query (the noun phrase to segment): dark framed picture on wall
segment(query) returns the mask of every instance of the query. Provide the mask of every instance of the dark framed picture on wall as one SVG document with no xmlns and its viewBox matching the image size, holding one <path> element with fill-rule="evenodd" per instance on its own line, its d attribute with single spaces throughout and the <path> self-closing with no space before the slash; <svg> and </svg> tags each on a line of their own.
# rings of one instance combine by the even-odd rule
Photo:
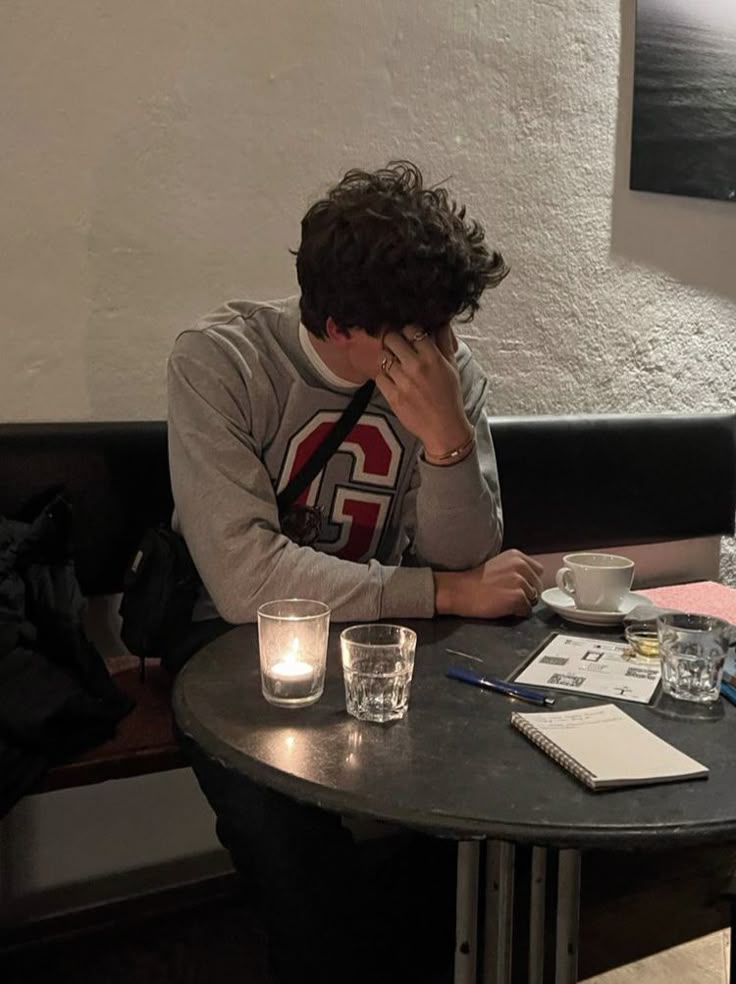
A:
<svg viewBox="0 0 736 984">
<path fill-rule="evenodd" d="M 736 0 L 638 0 L 637 13 L 630 187 L 635 190 L 736 201 Z"/>
</svg>

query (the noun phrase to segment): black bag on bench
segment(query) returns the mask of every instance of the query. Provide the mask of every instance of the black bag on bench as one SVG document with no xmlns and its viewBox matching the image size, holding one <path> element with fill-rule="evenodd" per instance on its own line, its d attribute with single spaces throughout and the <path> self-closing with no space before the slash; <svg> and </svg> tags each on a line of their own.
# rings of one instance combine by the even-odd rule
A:
<svg viewBox="0 0 736 984">
<path fill-rule="evenodd" d="M 191 624 L 193 608 L 202 584 L 199 574 L 183 537 L 164 524 L 146 531 L 134 558 L 125 574 L 123 595 L 119 610 L 122 619 L 121 638 L 129 651 L 139 657 L 143 679 L 145 658 L 161 658 L 166 666 L 167 653 Z M 375 384 L 371 381 L 359 388 L 340 418 L 311 457 L 277 497 L 282 532 L 300 545 L 309 545 L 318 538 L 321 521 L 320 508 L 302 506 L 295 501 L 323 468 L 359 419 L 371 398 Z"/>
<path fill-rule="evenodd" d="M 144 675 L 144 658 L 163 657 L 168 643 L 191 621 L 192 613 L 201 581 L 184 539 L 165 524 L 146 530 L 136 554 L 124 577 L 124 589 L 119 611 L 122 618 L 121 637 L 127 648 L 141 660 L 141 679 Z"/>
</svg>

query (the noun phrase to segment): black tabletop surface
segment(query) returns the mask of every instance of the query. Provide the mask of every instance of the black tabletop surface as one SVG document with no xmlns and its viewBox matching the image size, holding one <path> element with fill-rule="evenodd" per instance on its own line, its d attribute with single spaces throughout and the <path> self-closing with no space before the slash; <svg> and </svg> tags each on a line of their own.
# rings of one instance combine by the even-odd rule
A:
<svg viewBox="0 0 736 984">
<path fill-rule="evenodd" d="M 318 703 L 301 711 L 270 706 L 261 695 L 256 626 L 237 627 L 201 651 L 182 671 L 175 687 L 174 708 L 179 727 L 208 754 L 257 781 L 298 799 L 346 814 L 369 816 L 453 837 L 490 837 L 553 846 L 632 848 L 736 839 L 736 708 L 721 701 L 710 711 L 657 697 L 652 706 L 621 703 L 630 716 L 710 768 L 708 779 L 592 793 L 509 725 L 512 710 L 535 711 L 539 709 L 445 678 L 446 669 L 453 664 L 506 676 L 519 666 L 553 630 L 605 638 L 601 630 L 566 626 L 545 610 L 526 620 L 496 623 L 450 619 L 408 622 L 419 634 L 409 713 L 402 721 L 384 725 L 358 722 L 346 714 L 339 650 L 339 624 L 331 630 L 325 693 Z M 557 692 L 556 710 L 593 705 L 597 700 Z M 446 654 L 447 647 L 482 655 L 482 664 Z"/>
</svg>

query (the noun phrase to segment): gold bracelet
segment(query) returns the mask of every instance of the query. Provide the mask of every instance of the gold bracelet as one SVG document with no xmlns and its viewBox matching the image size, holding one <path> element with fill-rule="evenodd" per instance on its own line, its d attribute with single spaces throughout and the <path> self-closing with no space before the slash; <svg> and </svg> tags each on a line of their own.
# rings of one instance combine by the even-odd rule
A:
<svg viewBox="0 0 736 984">
<path fill-rule="evenodd" d="M 453 460 L 463 455 L 471 449 L 475 442 L 475 432 L 473 431 L 469 439 L 462 445 L 448 452 L 438 455 L 428 454 L 425 449 L 425 456 L 429 459 L 433 458 L 437 461 L 442 461 Z"/>
</svg>

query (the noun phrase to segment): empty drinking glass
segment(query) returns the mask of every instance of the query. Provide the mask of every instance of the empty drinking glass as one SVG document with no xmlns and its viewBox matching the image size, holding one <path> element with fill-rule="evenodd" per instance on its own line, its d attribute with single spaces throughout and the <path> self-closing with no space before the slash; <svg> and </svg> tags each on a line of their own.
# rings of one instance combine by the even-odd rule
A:
<svg viewBox="0 0 736 984">
<path fill-rule="evenodd" d="M 410 629 L 395 625 L 379 624 L 362 624 L 345 629 L 341 634 L 341 648 L 347 710 L 349 714 L 361 720 L 381 723 L 402 718 L 408 707 L 416 644 L 416 633 Z"/>
<path fill-rule="evenodd" d="M 665 693 L 677 699 L 701 703 L 718 701 L 725 658 L 730 641 L 731 626 L 723 620 L 710 616 L 695 614 L 669 613 L 658 617 L 657 622 L 662 670 L 662 686 Z"/>
</svg>

